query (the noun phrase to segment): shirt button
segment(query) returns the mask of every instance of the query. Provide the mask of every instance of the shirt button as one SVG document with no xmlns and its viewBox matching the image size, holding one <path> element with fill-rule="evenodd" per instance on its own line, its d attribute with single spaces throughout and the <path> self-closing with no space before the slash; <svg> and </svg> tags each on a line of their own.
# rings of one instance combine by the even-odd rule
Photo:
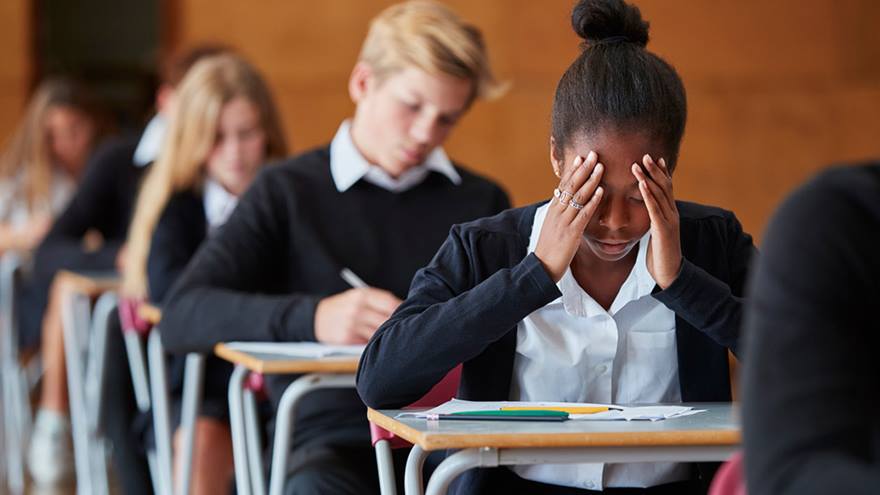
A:
<svg viewBox="0 0 880 495">
<path fill-rule="evenodd" d="M 596 370 L 599 374 L 603 374 L 607 371 L 608 367 L 605 365 L 600 365 L 595 368 Z"/>
</svg>

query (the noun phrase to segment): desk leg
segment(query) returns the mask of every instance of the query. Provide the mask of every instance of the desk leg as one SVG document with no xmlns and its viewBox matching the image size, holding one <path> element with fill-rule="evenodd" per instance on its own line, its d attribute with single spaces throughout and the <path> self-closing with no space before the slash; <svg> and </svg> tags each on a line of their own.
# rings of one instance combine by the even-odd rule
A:
<svg viewBox="0 0 880 495">
<path fill-rule="evenodd" d="M 377 441 L 374 446 L 376 457 L 378 471 L 380 491 L 380 495 L 396 495 L 396 485 L 392 452 L 390 444 L 387 439 Z"/>
<path fill-rule="evenodd" d="M 89 454 L 93 485 L 96 494 L 109 494 L 108 468 L 106 442 L 100 427 L 103 423 L 104 407 L 103 393 L 105 387 L 106 365 L 105 361 L 109 324 L 113 315 L 113 311 L 117 306 L 117 295 L 112 292 L 106 292 L 99 297 L 94 307 L 88 338 L 90 343 L 87 352 L 85 371 L 84 395 L 89 431 L 90 450 Z"/>
<path fill-rule="evenodd" d="M 423 471 L 424 463 L 429 453 L 425 451 L 420 447 L 414 444 L 407 459 L 405 470 L 405 475 L 404 482 L 406 495 L 422 495 L 424 492 Z"/>
<path fill-rule="evenodd" d="M 82 335 L 89 326 L 89 300 L 84 295 L 67 290 L 62 297 L 62 319 L 63 337 L 67 372 L 71 422 L 78 493 L 95 493 L 91 477 L 90 446 L 84 394 L 82 352 L 82 346 L 80 342 Z"/>
<path fill-rule="evenodd" d="M 188 495 L 190 491 L 190 485 L 192 473 L 192 463 L 194 446 L 196 435 L 196 425 L 202 398 L 205 357 L 197 353 L 187 353 L 185 360 L 185 365 L 180 429 L 182 437 L 182 444 L 177 466 L 176 495 Z"/>
<path fill-rule="evenodd" d="M 230 412 L 230 422 L 233 445 L 236 490 L 238 495 L 251 495 L 251 488 L 245 431 L 243 405 L 243 391 L 245 379 L 249 373 L 248 369 L 240 365 L 236 365 L 230 380 L 228 396 Z"/>
<path fill-rule="evenodd" d="M 426 493 L 428 495 L 441 495 L 446 494 L 452 481 L 467 470 L 478 467 L 494 467 L 498 466 L 498 453 L 497 449 L 485 447 L 477 449 L 468 449 L 462 450 L 451 455 L 441 462 L 430 478 Z"/>
<path fill-rule="evenodd" d="M 280 399 L 276 419 L 276 429 L 274 438 L 270 479 L 269 495 L 282 495 L 287 469 L 287 458 L 292 437 L 295 408 L 299 400 L 308 393 L 321 388 L 347 388 L 355 386 L 355 376 L 343 374 L 323 374 L 317 373 L 301 376 L 289 385 Z"/>
</svg>

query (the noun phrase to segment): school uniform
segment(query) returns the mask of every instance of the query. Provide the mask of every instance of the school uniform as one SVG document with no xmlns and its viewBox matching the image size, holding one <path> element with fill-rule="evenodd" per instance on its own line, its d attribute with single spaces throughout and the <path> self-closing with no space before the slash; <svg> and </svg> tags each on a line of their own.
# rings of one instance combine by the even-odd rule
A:
<svg viewBox="0 0 880 495">
<path fill-rule="evenodd" d="M 36 344 L 39 340 L 43 315 L 47 302 L 49 288 L 57 270 L 115 271 L 115 260 L 125 239 L 142 177 L 159 152 L 165 124 L 161 116 L 155 116 L 139 137 L 120 137 L 103 144 L 90 159 L 83 177 L 72 199 L 56 221 L 35 253 L 33 278 L 24 288 L 20 302 L 19 321 L 22 341 Z M 107 375 L 104 407 L 113 412 L 107 415 L 103 428 L 114 452 L 112 462 L 124 492 L 128 494 L 152 493 L 151 482 L 140 438 L 132 428 L 133 421 L 138 414 L 120 327 L 109 331 L 106 353 L 107 368 L 116 371 Z M 90 229 L 100 233 L 103 241 L 98 250 L 88 251 L 83 248 L 83 237 Z M 111 325 L 118 326 L 118 319 L 111 318 Z"/>
<path fill-rule="evenodd" d="M 769 224 L 749 288 L 751 294 L 745 323 L 748 363 L 744 370 L 743 431 L 748 492 L 753 495 L 871 494 L 880 492 L 880 361 L 877 356 L 880 345 L 880 328 L 876 310 L 880 295 L 880 255 L 880 162 L 827 170 L 797 190 L 779 209 Z"/>
<path fill-rule="evenodd" d="M 317 149 L 261 172 L 222 229 L 205 243 L 169 294 L 163 313 L 163 344 L 172 352 L 209 351 L 218 342 L 242 340 L 259 341 L 314 341 L 314 312 L 320 299 L 351 289 L 339 275 L 343 268 L 350 269 L 368 284 L 404 298 L 415 271 L 430 260 L 453 224 L 498 212 L 509 206 L 507 196 L 497 185 L 452 163 L 441 149 L 435 149 L 423 164 L 395 179 L 369 163 L 358 152 L 351 139 L 348 123 L 342 125 L 329 147 Z M 367 493 L 377 490 L 375 466 L 363 460 L 372 456 L 364 407 L 354 390 L 332 389 L 313 392 L 297 412 L 292 460 L 293 490 Z M 291 377 L 268 379 L 270 395 L 276 402 Z"/>
<path fill-rule="evenodd" d="M 203 242 L 225 223 L 238 201 L 237 197 L 229 193 L 218 182 L 208 179 L 200 190 L 183 191 L 172 196 L 161 215 L 153 234 L 147 264 L 150 300 L 162 307 L 165 302 L 168 291 Z M 228 384 L 232 369 L 231 364 L 210 354 L 206 357 L 200 415 L 228 422 Z M 170 389 L 175 423 L 179 418 L 184 379 L 185 355 L 171 357 L 169 365 Z"/>
<path fill-rule="evenodd" d="M 680 275 L 666 290 L 658 289 L 645 266 L 648 235 L 639 242 L 636 264 L 609 311 L 603 309 L 579 287 L 569 272 L 555 284 L 533 252 L 547 205 L 532 205 L 455 227 L 431 263 L 416 275 L 407 299 L 369 342 L 358 371 L 358 390 L 367 405 L 378 408 L 400 408 L 420 398 L 454 366 L 464 363 L 458 397 L 470 400 L 593 400 L 597 402 L 658 400 L 678 402 L 731 400 L 727 350 L 737 351 L 743 300 L 743 287 L 749 262 L 755 250 L 750 236 L 744 233 L 733 214 L 720 209 L 678 201 L 683 259 Z M 656 476 L 631 465 L 584 465 L 517 467 L 518 478 L 507 468 L 471 470 L 456 482 L 458 493 L 490 493 L 494 487 L 515 484 L 511 479 L 524 478 L 539 493 L 569 493 L 573 490 L 636 487 L 678 482 L 695 477 L 691 466 L 671 465 L 658 467 Z M 699 474 L 705 481 L 711 478 L 712 465 L 706 465 Z M 649 362 L 652 351 L 665 358 Z"/>
</svg>

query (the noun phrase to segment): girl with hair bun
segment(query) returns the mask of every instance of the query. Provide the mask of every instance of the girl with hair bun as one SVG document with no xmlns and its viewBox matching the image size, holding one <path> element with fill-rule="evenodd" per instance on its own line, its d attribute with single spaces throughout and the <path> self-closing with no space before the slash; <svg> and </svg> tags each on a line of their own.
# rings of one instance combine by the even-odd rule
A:
<svg viewBox="0 0 880 495">
<path fill-rule="evenodd" d="M 649 28 L 637 7 L 618 0 L 580 0 L 572 11 L 572 26 L 583 41 L 583 50 L 559 80 L 553 106 L 549 161 L 560 182 L 547 201 L 454 227 L 432 262 L 417 273 L 406 301 L 370 340 L 358 371 L 358 390 L 368 407 L 399 408 L 417 400 L 459 363 L 464 365 L 458 398 L 485 401 L 509 400 L 611 403 L 669 403 L 731 400 L 727 350 L 737 352 L 746 272 L 756 248 L 731 211 L 675 200 L 672 185 L 686 119 L 686 97 L 682 82 L 672 65 L 646 49 Z M 458 493 L 498 492 L 506 488 L 522 493 L 704 493 L 716 466 L 673 463 L 607 464 L 603 463 L 521 466 L 467 471 L 457 482 Z"/>
</svg>

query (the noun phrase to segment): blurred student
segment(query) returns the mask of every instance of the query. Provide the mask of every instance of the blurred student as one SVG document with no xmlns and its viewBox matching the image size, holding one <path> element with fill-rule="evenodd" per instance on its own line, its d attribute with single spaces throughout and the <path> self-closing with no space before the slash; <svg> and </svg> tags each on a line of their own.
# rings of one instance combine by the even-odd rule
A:
<svg viewBox="0 0 880 495">
<path fill-rule="evenodd" d="M 431 263 L 416 275 L 405 301 L 373 337 L 360 360 L 357 387 L 367 406 L 382 408 L 404 406 L 424 395 L 454 367 L 464 362 L 459 396 L 463 399 L 613 403 L 669 403 L 731 400 L 727 350 L 737 351 L 745 274 L 755 246 L 730 211 L 674 199 L 672 178 L 686 121 L 686 99 L 683 84 L 673 67 L 646 48 L 649 29 L 638 8 L 619 0 L 579 0 L 570 21 L 584 48 L 559 80 L 554 101 L 549 155 L 553 171 L 561 179 L 550 200 L 454 227 Z M 671 494 L 704 493 L 715 467 L 670 462 L 544 464 L 472 470 L 457 479 L 458 493 L 504 493 L 565 494 L 597 492 Z"/>
<path fill-rule="evenodd" d="M 94 102 L 81 86 L 68 79 L 49 79 L 40 84 L 33 95 L 23 118 L 0 156 L 0 254 L 9 251 L 29 252 L 36 247 L 48 231 L 53 220 L 64 208 L 71 199 L 89 156 L 100 136 L 100 123 Z"/>
<path fill-rule="evenodd" d="M 349 93 L 356 106 L 353 118 L 342 123 L 330 144 L 261 172 L 224 227 L 204 244 L 165 300 L 162 337 L 167 350 L 209 352 L 217 342 L 239 340 L 262 341 L 315 341 L 333 344 L 363 344 L 404 298 L 415 270 L 429 261 L 453 224 L 499 212 L 509 206 L 507 196 L 497 185 L 453 163 L 440 147 L 475 100 L 498 92 L 480 32 L 438 2 L 416 1 L 392 5 L 374 19 L 348 83 Z M 314 392 L 298 411 L 287 493 L 376 493 L 378 484 L 365 408 L 352 389 L 330 389 Z M 339 274 L 347 267 L 371 287 L 351 288 Z M 289 379 L 269 381 L 270 395 L 276 401 Z"/>
<path fill-rule="evenodd" d="M 29 471 L 35 482 L 42 485 L 56 484 L 71 477 L 73 468 L 68 411 L 67 381 L 63 345 L 60 304 L 64 286 L 52 283 L 56 272 L 61 269 L 89 271 L 113 271 L 123 265 L 124 242 L 141 178 L 147 168 L 156 158 L 164 136 L 165 117 L 174 105 L 175 88 L 189 68 L 200 58 L 222 52 L 223 47 L 201 46 L 174 56 L 162 69 L 162 83 L 156 93 L 157 113 L 140 136 L 119 138 L 98 149 L 89 163 L 81 184 L 70 203 L 54 224 L 36 252 L 33 283 L 26 292 L 19 321 L 23 338 L 36 343 L 42 338 L 41 352 L 44 372 L 28 457 Z M 136 447 L 135 438 L 128 430 L 136 411 L 119 332 L 109 332 L 108 366 L 121 372 L 108 374 L 107 399 L 116 413 L 109 416 L 105 428 L 115 448 L 112 461 L 128 494 L 149 488 L 144 459 Z M 97 233 L 101 241 L 97 247 L 83 242 L 88 233 Z"/>
<path fill-rule="evenodd" d="M 785 200 L 772 219 L 762 242 L 762 254 L 752 274 L 750 300 L 745 321 L 747 363 L 744 369 L 743 421 L 745 452 L 745 470 L 749 495 L 877 494 L 880 490 L 880 392 L 880 326 L 875 310 L 880 297 L 880 161 L 824 171 Z"/>
<path fill-rule="evenodd" d="M 271 94 L 255 68 L 238 56 L 226 54 L 203 59 L 189 71 L 177 90 L 178 102 L 171 116 L 165 143 L 156 162 L 147 175 L 139 195 L 128 239 L 128 255 L 122 293 L 126 297 L 164 304 L 168 289 L 204 240 L 213 235 L 226 221 L 243 193 L 267 160 L 278 159 L 286 156 L 286 147 L 280 123 Z M 227 391 L 231 365 L 215 357 L 207 357 L 205 387 L 196 430 L 191 494 L 228 494 L 233 471 L 232 447 L 228 421 Z M 172 388 L 174 409 L 179 417 L 183 377 L 184 357 L 180 356 L 172 367 Z"/>
</svg>

